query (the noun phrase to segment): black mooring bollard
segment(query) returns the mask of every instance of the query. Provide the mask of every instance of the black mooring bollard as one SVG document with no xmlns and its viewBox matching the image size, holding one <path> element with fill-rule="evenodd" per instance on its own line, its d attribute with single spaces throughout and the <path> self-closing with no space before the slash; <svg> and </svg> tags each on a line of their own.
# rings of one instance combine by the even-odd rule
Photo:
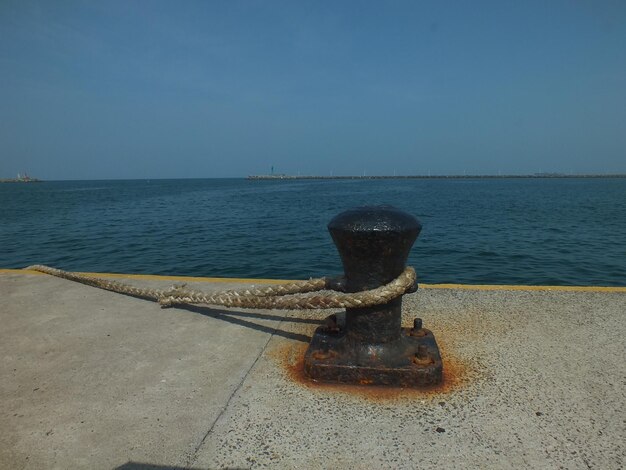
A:
<svg viewBox="0 0 626 470">
<path fill-rule="evenodd" d="M 316 330 L 305 356 L 304 366 L 306 375 L 315 380 L 326 382 L 404 386 L 423 386 L 440 383 L 442 375 L 442 361 L 433 333 L 422 328 L 421 319 L 415 319 L 414 328 L 401 328 L 401 313 L 402 297 L 385 304 L 364 308 L 347 308 L 345 315 L 332 315 L 327 318 L 326 324 Z M 404 271 L 409 252 L 421 229 L 419 221 L 411 215 L 390 206 L 374 206 L 354 209 L 341 213 L 330 221 L 328 228 L 341 257 L 346 277 L 345 292 L 355 292 L 375 288 L 390 282 Z"/>
</svg>

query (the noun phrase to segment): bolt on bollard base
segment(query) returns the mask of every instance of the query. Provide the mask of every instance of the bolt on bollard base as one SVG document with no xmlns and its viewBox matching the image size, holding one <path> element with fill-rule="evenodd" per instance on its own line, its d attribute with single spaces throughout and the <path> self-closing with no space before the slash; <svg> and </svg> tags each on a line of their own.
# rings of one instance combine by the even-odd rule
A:
<svg viewBox="0 0 626 470">
<path fill-rule="evenodd" d="M 336 327 L 322 326 L 317 329 L 305 355 L 304 366 L 306 375 L 316 381 L 368 385 L 383 385 L 407 387 L 436 385 L 441 382 L 442 372 L 442 362 L 435 338 L 431 331 L 423 328 L 418 329 L 402 328 L 401 337 L 392 343 L 374 344 L 354 344 L 343 332 L 342 320 L 333 316 L 327 317 L 327 323 L 336 323 Z"/>
<path fill-rule="evenodd" d="M 401 328 L 402 297 L 385 304 L 372 307 L 346 309 L 345 313 L 328 316 L 325 324 L 317 329 L 305 355 L 304 364 L 305 374 L 312 379 L 325 382 L 412 387 L 434 385 L 441 382 L 443 367 L 437 344 L 432 332 L 423 328 L 421 319 L 415 319 L 413 328 Z M 421 229 L 420 223 L 412 216 L 390 206 L 377 206 L 353 209 L 338 215 L 329 224 L 328 228 L 340 254 L 344 267 L 346 292 L 355 292 L 375 288 L 388 283 L 404 271 L 410 249 Z"/>
</svg>

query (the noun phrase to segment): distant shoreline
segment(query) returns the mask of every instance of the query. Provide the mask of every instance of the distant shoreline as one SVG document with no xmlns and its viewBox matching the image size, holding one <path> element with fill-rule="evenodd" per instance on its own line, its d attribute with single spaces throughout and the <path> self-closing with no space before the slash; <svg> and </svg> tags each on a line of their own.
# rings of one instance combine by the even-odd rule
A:
<svg viewBox="0 0 626 470">
<path fill-rule="evenodd" d="M 581 178 L 626 178 L 626 174 L 592 174 L 572 175 L 545 173 L 540 174 L 522 175 L 416 175 L 394 176 L 385 176 L 381 175 L 377 176 L 324 176 L 264 175 L 249 175 L 246 179 L 253 180 L 350 180 L 380 180 L 397 179 L 509 179 L 513 178 L 518 179 L 551 179 L 560 178 L 564 179 Z"/>
</svg>

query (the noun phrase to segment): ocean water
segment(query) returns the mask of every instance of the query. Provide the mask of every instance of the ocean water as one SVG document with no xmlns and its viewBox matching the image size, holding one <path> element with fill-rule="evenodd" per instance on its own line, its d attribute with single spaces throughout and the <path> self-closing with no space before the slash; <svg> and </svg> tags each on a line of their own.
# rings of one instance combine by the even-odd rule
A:
<svg viewBox="0 0 626 470">
<path fill-rule="evenodd" d="M 411 252 L 409 264 L 415 267 L 421 282 L 435 283 L 626 286 L 626 179 L 579 179 L 278 180 L 252 181 L 241 179 L 97 181 L 46 182 L 33 184 L 0 184 L 0 268 L 20 268 L 33 264 L 46 264 L 68 270 L 224 277 L 299 279 L 342 273 L 341 262 L 325 226 L 332 217 L 346 209 L 363 205 L 390 204 L 416 215 L 424 227 Z"/>
</svg>

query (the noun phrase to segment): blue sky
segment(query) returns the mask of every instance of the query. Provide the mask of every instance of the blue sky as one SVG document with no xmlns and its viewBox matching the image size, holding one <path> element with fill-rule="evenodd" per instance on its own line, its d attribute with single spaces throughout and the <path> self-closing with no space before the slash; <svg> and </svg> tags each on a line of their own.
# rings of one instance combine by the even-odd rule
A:
<svg viewBox="0 0 626 470">
<path fill-rule="evenodd" d="M 626 3 L 621 1 L 477 2 L 225 1 L 49 1 L 3 0 L 0 4 L 0 178 L 24 171 L 44 179 L 235 177 L 271 171 L 290 174 L 513 174 L 543 172 L 586 173 L 626 172 Z"/>
</svg>

